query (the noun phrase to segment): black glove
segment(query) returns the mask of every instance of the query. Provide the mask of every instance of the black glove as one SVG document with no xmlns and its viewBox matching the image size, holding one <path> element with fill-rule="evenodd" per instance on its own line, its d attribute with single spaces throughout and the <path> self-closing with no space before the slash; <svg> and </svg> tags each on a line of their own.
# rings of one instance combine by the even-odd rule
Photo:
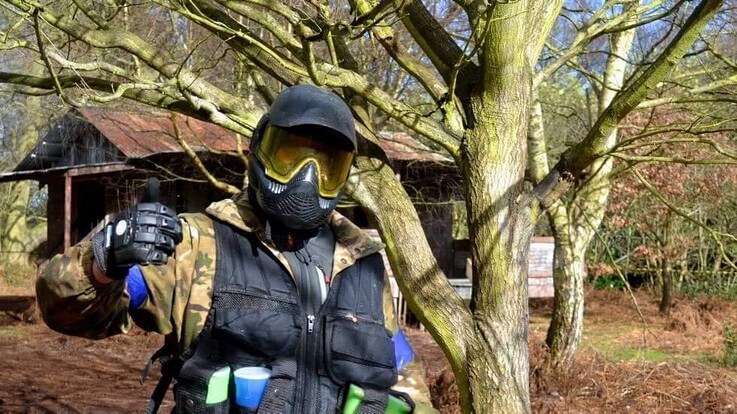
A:
<svg viewBox="0 0 737 414">
<path fill-rule="evenodd" d="M 145 195 L 141 203 L 130 208 L 118 214 L 112 222 L 107 224 L 104 229 L 93 236 L 92 244 L 95 260 L 101 271 L 108 277 L 112 279 L 121 279 L 125 278 L 130 267 L 136 264 L 165 264 L 168 258 L 174 251 L 177 244 L 182 241 L 182 228 L 176 213 L 170 208 L 158 203 L 158 179 L 149 179 Z"/>
</svg>

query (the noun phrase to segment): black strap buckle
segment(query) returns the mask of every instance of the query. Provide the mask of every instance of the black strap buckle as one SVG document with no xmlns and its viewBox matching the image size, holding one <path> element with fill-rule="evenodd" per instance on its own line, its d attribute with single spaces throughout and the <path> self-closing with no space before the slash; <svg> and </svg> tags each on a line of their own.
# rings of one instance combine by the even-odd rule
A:
<svg viewBox="0 0 737 414">
<path fill-rule="evenodd" d="M 157 413 L 160 406 L 173 379 L 177 376 L 182 365 L 182 360 L 174 355 L 172 346 L 167 342 L 153 354 L 142 371 L 140 382 L 142 385 L 147 378 L 151 368 L 156 361 L 159 361 L 161 365 L 161 376 L 146 406 L 145 411 L 146 414 L 153 414 Z"/>
</svg>

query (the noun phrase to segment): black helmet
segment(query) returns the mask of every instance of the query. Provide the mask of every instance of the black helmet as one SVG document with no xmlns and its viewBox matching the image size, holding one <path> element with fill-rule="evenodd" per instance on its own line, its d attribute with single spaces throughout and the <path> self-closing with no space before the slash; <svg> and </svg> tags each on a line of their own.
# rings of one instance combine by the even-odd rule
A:
<svg viewBox="0 0 737 414">
<path fill-rule="evenodd" d="M 300 230 L 312 229 L 322 224 L 337 204 L 348 176 L 356 146 L 356 139 L 353 117 L 347 104 L 335 94 L 311 85 L 297 85 L 285 89 L 275 100 L 267 113 L 262 118 L 254 133 L 249 154 L 249 183 L 258 204 L 267 215 L 289 228 Z"/>
</svg>

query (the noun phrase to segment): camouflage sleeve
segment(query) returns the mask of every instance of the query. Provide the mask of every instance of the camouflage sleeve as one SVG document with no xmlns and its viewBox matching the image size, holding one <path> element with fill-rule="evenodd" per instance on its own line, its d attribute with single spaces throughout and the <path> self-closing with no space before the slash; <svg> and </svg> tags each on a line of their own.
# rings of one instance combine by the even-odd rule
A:
<svg viewBox="0 0 737 414">
<path fill-rule="evenodd" d="M 183 218 L 182 223 L 184 238 L 166 265 L 159 266 L 149 265 L 139 266 L 145 285 L 145 300 L 135 308 L 130 307 L 130 296 L 125 281 L 114 281 L 108 284 L 99 284 L 92 274 L 92 251 L 90 242 L 83 242 L 68 249 L 66 253 L 55 256 L 40 275 L 36 285 L 38 303 L 44 320 L 50 328 L 62 333 L 96 339 L 128 332 L 133 321 L 145 330 L 164 334 L 168 334 L 179 328 L 184 317 L 181 308 L 181 298 L 188 298 L 194 271 L 196 252 L 199 240 L 197 231 Z"/>
<path fill-rule="evenodd" d="M 51 259 L 40 275 L 36 283 L 36 292 L 39 308 L 46 324 L 52 329 L 65 334 L 97 339 L 127 332 L 132 324 L 127 314 L 128 298 L 123 281 L 115 281 L 109 284 L 98 284 L 92 275 L 92 250 L 90 242 L 83 242 L 68 249 L 66 253 L 57 255 Z"/>
<path fill-rule="evenodd" d="M 398 383 L 392 389 L 406 393 L 412 398 L 416 405 L 415 413 L 438 413 L 432 406 L 429 389 L 426 383 L 426 378 L 424 366 L 418 354 L 414 353 L 413 360 L 408 363 L 399 373 Z M 394 307 L 394 303 L 389 280 L 388 275 L 385 274 L 385 286 L 383 294 L 384 311 L 386 324 L 387 329 L 396 334 L 400 329 Z"/>
<path fill-rule="evenodd" d="M 130 313 L 137 325 L 148 331 L 152 331 L 167 335 L 173 333 L 182 347 L 186 348 L 198 334 L 204 325 L 205 317 L 209 308 L 212 280 L 214 276 L 214 258 L 215 242 L 211 219 L 204 214 L 180 214 L 182 220 L 183 240 L 177 247 L 174 256 L 176 260 L 169 260 L 166 266 L 140 266 L 148 294 L 145 300 L 135 309 L 131 309 Z"/>
</svg>

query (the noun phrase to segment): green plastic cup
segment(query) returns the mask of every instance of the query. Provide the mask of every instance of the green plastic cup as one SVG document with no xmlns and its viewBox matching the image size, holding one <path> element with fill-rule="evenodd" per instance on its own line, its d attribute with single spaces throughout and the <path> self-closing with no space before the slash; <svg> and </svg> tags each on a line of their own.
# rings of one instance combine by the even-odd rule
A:
<svg viewBox="0 0 737 414">
<path fill-rule="evenodd" d="M 346 397 L 342 413 L 343 414 L 356 414 L 365 397 L 365 391 L 360 387 L 350 383 Z M 389 395 L 387 407 L 384 414 L 406 414 L 411 413 L 411 406 L 404 401 L 392 395 Z"/>
<path fill-rule="evenodd" d="M 404 401 L 391 395 L 388 398 L 388 403 L 387 408 L 385 414 L 400 414 L 411 413 L 411 407 Z"/>
<path fill-rule="evenodd" d="M 349 386 L 342 413 L 345 414 L 353 414 L 357 413 L 358 409 L 362 402 L 365 397 L 365 393 L 363 389 L 351 383 Z"/>
<path fill-rule="evenodd" d="M 208 381 L 208 385 L 206 399 L 206 404 L 213 404 L 220 403 L 228 399 L 228 392 L 231 368 L 228 365 L 214 372 Z"/>
</svg>

